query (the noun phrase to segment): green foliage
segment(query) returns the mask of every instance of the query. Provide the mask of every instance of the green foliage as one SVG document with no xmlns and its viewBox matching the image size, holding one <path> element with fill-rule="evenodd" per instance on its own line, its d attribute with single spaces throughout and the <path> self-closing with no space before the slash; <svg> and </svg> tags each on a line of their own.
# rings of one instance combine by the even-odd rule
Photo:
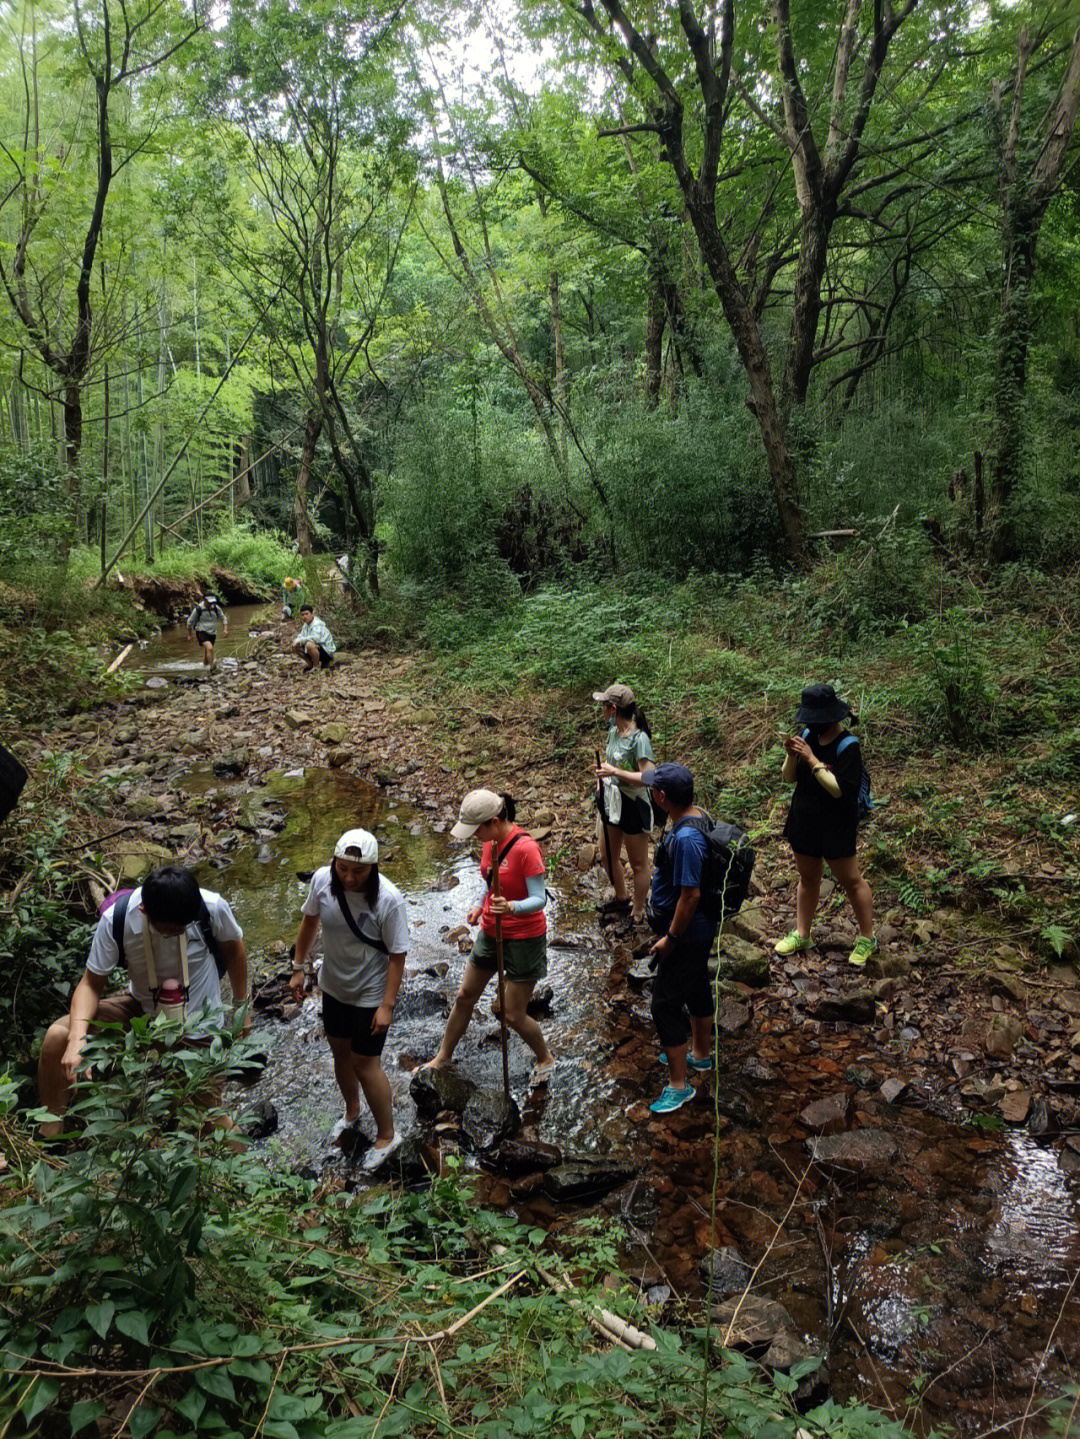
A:
<svg viewBox="0 0 1080 1439">
<path fill-rule="evenodd" d="M 27 451 L 8 443 L 0 443 L 0 572 L 5 582 L 17 582 L 28 574 L 35 577 L 40 567 L 55 567 L 59 542 L 71 532 L 72 508 L 63 473 L 58 467 L 56 448 L 50 445 L 38 445 Z"/>
<path fill-rule="evenodd" d="M 800 1425 L 811 1435 L 898 1437 L 900 1429 L 867 1409 L 831 1404 L 800 1419 L 781 1385 L 740 1354 L 715 1355 L 704 1415 L 700 1383 L 704 1335 L 656 1332 L 656 1352 L 597 1352 L 583 1341 L 583 1319 L 540 1281 L 533 1266 L 547 1234 L 477 1206 L 456 1164 L 425 1193 L 378 1192 L 366 1198 L 320 1194 L 307 1182 L 272 1174 L 249 1155 L 231 1153 L 207 1127 L 196 1097 L 242 1061 L 245 1043 L 233 1032 L 203 1050 L 184 1046 L 176 1023 L 142 1020 L 128 1032 L 91 1041 L 95 1077 L 84 1081 L 73 1113 L 88 1142 L 60 1160 L 38 1157 L 21 1133 L 11 1151 L 15 1175 L 0 1199 L 0 1272 L 5 1294 L 0 1336 L 8 1360 L 0 1384 L 0 1420 L 76 1432 L 103 1411 L 110 1371 L 135 1370 L 147 1381 L 131 1390 L 131 1433 L 247 1434 L 255 1415 L 275 1439 L 355 1439 L 375 1433 L 430 1439 L 450 1431 L 490 1439 L 521 1435 L 668 1435 L 680 1439 L 728 1428 L 762 1439 L 793 1439 Z M 580 1298 L 630 1313 L 631 1297 L 600 1288 L 613 1259 L 616 1234 L 596 1219 L 541 1262 L 572 1268 Z M 497 1283 L 517 1275 L 518 1282 L 433 1355 L 414 1336 L 438 1331 L 488 1298 Z M 0 1079 L 0 1115 L 12 1139 L 14 1086 Z"/>
<path fill-rule="evenodd" d="M 925 539 L 919 530 L 887 524 L 880 533 L 858 540 L 835 555 L 827 556 L 815 569 L 811 578 L 792 586 L 804 606 L 810 626 L 836 640 L 841 648 L 844 641 L 857 642 L 870 636 L 890 633 L 902 624 L 923 617 L 930 602 L 930 569 Z"/>
<path fill-rule="evenodd" d="M 988 663 L 985 644 L 967 612 L 961 609 L 953 609 L 928 621 L 913 632 L 914 652 L 920 669 L 912 691 L 913 707 L 931 738 L 949 739 L 963 750 L 983 747 L 995 737 L 999 716 L 1000 689 L 987 678 Z"/>
</svg>

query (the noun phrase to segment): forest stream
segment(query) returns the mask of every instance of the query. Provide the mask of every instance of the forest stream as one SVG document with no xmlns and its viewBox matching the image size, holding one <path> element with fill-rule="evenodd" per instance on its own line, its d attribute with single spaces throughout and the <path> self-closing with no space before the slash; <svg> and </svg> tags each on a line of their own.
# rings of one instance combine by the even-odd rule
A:
<svg viewBox="0 0 1080 1439">
<path fill-rule="evenodd" d="M 328 1149 L 327 1134 L 340 1105 L 314 996 L 297 1013 L 281 983 L 309 873 L 325 861 L 340 830 L 362 824 L 379 836 L 385 873 L 407 893 L 412 935 L 404 985 L 384 1059 L 394 1093 L 395 1121 L 430 1168 L 463 1151 L 483 1202 L 555 1231 L 594 1211 L 623 1220 L 622 1264 L 664 1323 L 676 1322 L 680 1301 L 702 1296 L 705 1258 L 714 1250 L 718 1292 L 730 1292 L 730 1265 L 755 1300 L 775 1301 L 807 1353 L 828 1352 L 828 1386 L 838 1399 L 854 1395 L 923 1427 L 948 1422 L 971 1434 L 1020 1419 L 1036 1383 L 1056 1388 L 1080 1365 L 1080 1301 L 1070 1282 L 1080 1268 L 1080 1149 L 1071 1094 L 1053 1096 L 1045 1126 L 991 1123 L 957 1091 L 985 1068 L 973 1056 L 947 1070 L 933 1061 L 932 1025 L 1009 1009 L 937 981 L 921 1020 L 903 1007 L 904 967 L 870 1001 L 860 1000 L 835 949 L 754 973 L 755 912 L 740 916 L 735 954 L 748 967 L 721 990 L 718 1083 L 704 1076 L 694 1105 L 660 1120 L 646 1108 L 663 1083 L 639 960 L 595 919 L 596 873 L 565 862 L 554 865 L 547 1008 L 541 1021 L 559 1064 L 547 1089 L 528 1094 L 529 1052 L 510 1036 L 510 1082 L 523 1114 L 517 1167 L 470 1153 L 453 1115 L 420 1125 L 409 1088 L 411 1070 L 434 1052 L 463 966 L 463 917 L 480 888 L 475 856 L 447 838 L 457 797 L 446 770 L 392 690 L 408 661 L 364 654 L 329 674 L 302 679 L 282 647 L 288 633 L 270 609 L 233 608 L 217 674 L 203 677 L 183 628 L 166 632 L 130 657 L 147 681 L 140 695 L 77 726 L 141 828 L 116 861 L 130 861 L 147 841 L 197 864 L 201 882 L 229 898 L 246 932 L 268 1061 L 257 1081 L 231 1096 L 238 1111 L 259 1111 L 270 1133 L 254 1141 L 269 1165 L 299 1169 L 347 1190 L 364 1184 L 356 1158 Z M 531 1145 L 537 1154 L 604 1161 L 615 1169 L 607 1195 L 576 1201 L 554 1197 L 540 1165 L 520 1161 Z M 499 1027 L 490 1012 L 491 987 L 457 1053 L 457 1069 L 482 1085 L 500 1087 Z M 557 812 L 585 805 L 559 778 L 529 784 L 521 805 L 526 826 L 558 830 Z M 476 764 L 486 769 L 502 753 L 479 716 Z M 766 871 L 756 912 L 778 897 Z M 758 1304 L 753 1322 L 776 1323 L 777 1309 Z M 714 1164 L 718 1177 L 715 1222 L 710 1210 Z"/>
</svg>

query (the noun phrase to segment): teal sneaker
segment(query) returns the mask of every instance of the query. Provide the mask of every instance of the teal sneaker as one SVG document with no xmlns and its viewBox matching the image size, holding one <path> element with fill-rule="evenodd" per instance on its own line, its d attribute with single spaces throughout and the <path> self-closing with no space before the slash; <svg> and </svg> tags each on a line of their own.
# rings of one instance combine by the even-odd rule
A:
<svg viewBox="0 0 1080 1439">
<path fill-rule="evenodd" d="M 849 956 L 849 964 L 858 968 L 863 968 L 870 957 L 877 952 L 879 947 L 876 937 L 859 936 Z"/>
<path fill-rule="evenodd" d="M 801 936 L 795 928 L 774 945 L 774 952 L 781 957 L 788 957 L 796 953 L 813 948 L 813 942 L 810 936 Z"/>
<path fill-rule="evenodd" d="M 697 1058 L 688 1050 L 686 1061 L 688 1068 L 701 1072 L 711 1071 L 713 1064 L 712 1056 L 708 1056 L 702 1059 Z M 668 1058 L 666 1052 L 661 1051 L 659 1055 L 659 1062 L 663 1065 L 668 1066 Z"/>
<path fill-rule="evenodd" d="M 673 1113 L 694 1099 L 695 1089 L 689 1084 L 682 1089 L 667 1085 L 658 1100 L 649 1106 L 650 1112 L 658 1114 Z"/>
</svg>

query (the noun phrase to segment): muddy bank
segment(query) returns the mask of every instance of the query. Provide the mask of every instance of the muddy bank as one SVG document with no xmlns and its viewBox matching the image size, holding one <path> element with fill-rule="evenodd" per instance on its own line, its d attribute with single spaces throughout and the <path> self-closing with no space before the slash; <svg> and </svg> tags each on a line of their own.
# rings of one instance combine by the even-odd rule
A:
<svg viewBox="0 0 1080 1439">
<path fill-rule="evenodd" d="M 281 649 L 291 629 L 251 640 L 247 658 L 203 681 L 145 689 L 142 698 L 54 732 L 51 745 L 76 748 L 115 784 L 116 816 L 133 830 L 105 847 L 109 861 L 135 871 L 146 852 L 180 856 L 236 901 L 260 976 L 276 972 L 304 886 L 297 873 L 325 861 L 328 836 L 348 822 L 371 822 L 389 852 L 386 872 L 408 891 L 414 935 L 402 1013 L 396 1017 L 385 1059 L 401 1123 L 414 1124 L 408 1069 L 433 1050 L 464 962 L 455 932 L 478 882 L 473 859 L 449 848 L 445 835 L 461 791 L 484 780 L 516 789 L 524 821 L 545 842 L 558 898 L 551 949 L 552 1015 L 543 1022 L 561 1062 L 546 1093 L 526 1094 L 527 1053 L 511 1040 L 511 1080 L 523 1113 L 522 1143 L 628 1165 L 634 1176 L 597 1202 L 555 1197 L 539 1160 L 477 1157 L 451 1110 L 423 1127 L 425 1154 L 433 1165 L 460 1151 L 477 1170 L 482 1197 L 557 1231 L 597 1208 L 624 1221 L 623 1264 L 673 1323 L 702 1298 L 701 1260 L 717 1245 L 738 1249 L 756 1296 L 780 1304 L 800 1342 L 828 1355 L 832 1390 L 905 1414 L 920 1428 L 946 1419 L 971 1433 L 1022 1414 L 1034 1383 L 1060 1385 L 1080 1358 L 1080 1310 L 1067 1288 L 1080 1263 L 1077 1199 L 1080 991 L 1068 966 L 1022 976 L 1007 934 L 953 910 L 920 919 L 897 910 L 884 916 L 882 955 L 867 978 L 852 977 L 844 961 L 853 936 L 845 912 L 827 895 L 818 950 L 782 965 L 770 956 L 770 939 L 790 926 L 793 892 L 785 855 L 763 846 L 754 901 L 738 919 L 722 960 L 720 1073 L 700 1080 L 696 1103 L 660 1121 L 646 1107 L 665 1081 L 648 1013 L 649 994 L 623 936 L 597 927 L 591 906 L 599 892 L 585 788 L 592 734 L 582 734 L 581 754 L 562 764 L 521 708 L 453 716 L 412 690 L 410 661 L 370 653 L 308 679 Z M 348 1160 L 323 1161 L 338 1102 L 314 999 L 297 1015 L 264 1018 L 272 1058 L 251 1099 L 277 1105 L 279 1131 L 262 1141 L 269 1162 L 316 1170 L 343 1187 L 360 1182 Z M 497 1028 L 484 1005 L 459 1052 L 462 1073 L 498 1082 Z"/>
<path fill-rule="evenodd" d="M 151 575 L 123 572 L 115 573 L 108 582 L 113 587 L 128 590 L 141 606 L 166 619 L 173 611 L 194 604 L 208 585 L 225 604 L 252 604 L 269 599 L 267 591 L 247 579 L 219 566 L 209 566 L 205 574 L 189 578 Z"/>
</svg>

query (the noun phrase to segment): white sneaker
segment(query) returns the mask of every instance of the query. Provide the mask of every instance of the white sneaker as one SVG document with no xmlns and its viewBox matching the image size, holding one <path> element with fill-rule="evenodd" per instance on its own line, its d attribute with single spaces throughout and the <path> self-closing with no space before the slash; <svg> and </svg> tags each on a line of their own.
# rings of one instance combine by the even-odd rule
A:
<svg viewBox="0 0 1080 1439">
<path fill-rule="evenodd" d="M 400 1133 L 396 1133 L 386 1146 L 379 1148 L 373 1146 L 366 1152 L 362 1164 L 363 1172 L 372 1173 L 378 1170 L 389 1155 L 399 1148 L 403 1141 L 403 1137 Z"/>
<path fill-rule="evenodd" d="M 335 1123 L 330 1132 L 328 1143 L 333 1146 L 341 1147 L 342 1141 L 346 1134 L 354 1129 L 356 1121 L 349 1121 L 343 1114 Z"/>
</svg>

